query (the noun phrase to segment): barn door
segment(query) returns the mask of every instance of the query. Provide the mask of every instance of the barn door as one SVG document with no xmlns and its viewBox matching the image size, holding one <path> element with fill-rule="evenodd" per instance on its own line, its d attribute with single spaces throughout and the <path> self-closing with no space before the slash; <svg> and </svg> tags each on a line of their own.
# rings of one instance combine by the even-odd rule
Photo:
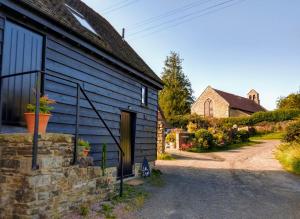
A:
<svg viewBox="0 0 300 219">
<path fill-rule="evenodd" d="M 43 38 L 42 36 L 23 27 L 9 21 L 6 21 L 5 26 L 3 53 L 2 75 L 8 75 L 28 71 L 41 70 L 42 64 Z M 3 81 L 2 94 L 3 102 L 2 109 L 2 118 L 4 124 L 23 124 L 23 114 L 25 110 L 26 104 L 34 102 L 34 96 L 33 89 L 35 85 L 35 74 L 30 75 L 27 75 L 4 79 Z"/>
<path fill-rule="evenodd" d="M 132 114 L 128 112 L 122 112 L 121 115 L 121 123 L 120 128 L 121 135 L 120 140 L 120 144 L 125 154 L 124 158 L 123 159 L 123 173 L 126 178 L 126 176 L 130 176 L 133 174 L 132 169 L 133 167 L 134 149 L 133 145 L 134 143 L 133 139 L 135 130 L 134 125 L 134 121 L 133 114 Z M 121 171 L 119 167 L 119 176 L 121 176 Z"/>
</svg>

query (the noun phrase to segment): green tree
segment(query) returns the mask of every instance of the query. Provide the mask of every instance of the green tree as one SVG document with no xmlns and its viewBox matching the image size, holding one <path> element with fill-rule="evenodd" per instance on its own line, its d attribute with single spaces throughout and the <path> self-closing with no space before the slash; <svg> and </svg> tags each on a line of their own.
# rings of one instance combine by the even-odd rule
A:
<svg viewBox="0 0 300 219">
<path fill-rule="evenodd" d="M 286 97 L 280 97 L 277 102 L 277 107 L 280 109 L 300 109 L 300 91 L 296 92 L 298 93 L 293 93 L 289 95 Z"/>
<path fill-rule="evenodd" d="M 164 88 L 159 94 L 159 102 L 160 106 L 163 111 L 166 118 L 168 120 L 174 116 L 178 115 L 182 115 L 190 113 L 190 107 L 194 100 L 193 96 L 193 92 L 190 81 L 184 73 L 182 67 L 182 61 L 183 61 L 180 57 L 178 53 L 172 52 L 167 56 L 163 70 L 162 76 L 162 80 L 164 83 Z"/>
</svg>

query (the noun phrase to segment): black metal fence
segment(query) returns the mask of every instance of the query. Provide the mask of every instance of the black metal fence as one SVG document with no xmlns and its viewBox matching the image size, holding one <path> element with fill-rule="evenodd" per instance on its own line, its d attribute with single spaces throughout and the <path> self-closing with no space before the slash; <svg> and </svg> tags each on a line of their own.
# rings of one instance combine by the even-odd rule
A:
<svg viewBox="0 0 300 219">
<path fill-rule="evenodd" d="M 106 123 L 87 94 L 82 87 L 80 82 L 77 81 L 79 80 L 70 76 L 64 75 L 64 77 L 55 74 L 42 71 L 29 71 L 27 72 L 23 72 L 14 74 L 6 75 L 0 77 L 0 133 L 2 128 L 2 87 L 4 79 L 25 75 L 35 74 L 36 78 L 36 83 L 35 87 L 36 93 L 36 100 L 35 107 L 36 105 L 35 118 L 35 124 L 33 137 L 32 160 L 32 169 L 35 170 L 39 168 L 37 163 L 38 147 L 38 141 L 39 133 L 38 135 L 39 117 L 40 102 L 41 92 L 41 85 L 42 79 L 46 75 L 69 82 L 75 84 L 77 89 L 76 110 L 75 137 L 73 155 L 72 163 L 74 166 L 77 162 L 78 152 L 77 154 L 77 149 L 79 137 L 79 128 L 80 106 L 80 94 L 82 93 L 97 116 L 99 120 L 103 123 L 106 129 L 109 133 L 118 147 L 120 154 L 120 167 L 121 171 L 120 182 L 120 197 L 123 193 L 123 161 L 124 153 L 119 143 Z"/>
</svg>

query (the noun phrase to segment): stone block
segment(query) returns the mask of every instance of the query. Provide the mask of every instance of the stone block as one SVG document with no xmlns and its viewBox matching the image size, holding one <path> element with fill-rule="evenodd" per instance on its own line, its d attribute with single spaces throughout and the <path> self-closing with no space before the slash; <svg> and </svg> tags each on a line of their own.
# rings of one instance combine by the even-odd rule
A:
<svg viewBox="0 0 300 219">
<path fill-rule="evenodd" d="M 16 191 L 15 196 L 15 200 L 22 203 L 31 202 L 36 200 L 36 196 L 34 190 L 32 189 L 28 189 L 30 188 L 23 187 L 23 188 Z"/>
<path fill-rule="evenodd" d="M 43 200 L 41 201 L 48 200 L 50 197 L 50 193 L 48 192 L 39 192 L 38 195 L 38 200 L 40 201 Z"/>
<path fill-rule="evenodd" d="M 5 168 L 14 169 L 18 169 L 20 166 L 20 161 L 18 160 L 0 160 L 0 168 Z"/>
<path fill-rule="evenodd" d="M 49 175 L 35 175 L 37 176 L 30 177 L 29 180 L 29 185 L 34 187 L 38 187 L 49 186 L 51 183 L 51 176 Z"/>
<path fill-rule="evenodd" d="M 42 169 L 46 169 L 59 168 L 63 166 L 63 158 L 61 157 L 47 156 L 43 156 L 41 157 L 40 155 L 39 160 L 40 168 Z"/>
</svg>

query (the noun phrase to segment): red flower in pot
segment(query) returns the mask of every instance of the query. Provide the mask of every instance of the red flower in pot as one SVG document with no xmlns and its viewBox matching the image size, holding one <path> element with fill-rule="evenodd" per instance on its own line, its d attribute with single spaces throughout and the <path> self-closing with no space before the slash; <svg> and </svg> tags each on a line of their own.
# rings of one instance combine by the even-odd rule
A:
<svg viewBox="0 0 300 219">
<path fill-rule="evenodd" d="M 83 157 L 87 157 L 89 155 L 90 149 L 90 143 L 87 141 L 85 141 L 81 139 L 80 138 L 78 142 L 79 150 L 79 155 Z"/>
<path fill-rule="evenodd" d="M 39 134 L 45 134 L 46 132 L 47 127 L 51 114 L 51 110 L 53 110 L 55 108 L 49 105 L 55 104 L 55 101 L 48 98 L 49 97 L 45 95 L 45 96 L 40 97 L 39 117 L 39 124 L 38 131 L 39 129 Z M 33 134 L 34 133 L 35 123 L 35 118 L 36 106 L 33 104 L 28 104 L 27 103 L 26 110 L 28 112 L 24 113 L 25 120 L 27 125 L 28 132 Z"/>
</svg>

